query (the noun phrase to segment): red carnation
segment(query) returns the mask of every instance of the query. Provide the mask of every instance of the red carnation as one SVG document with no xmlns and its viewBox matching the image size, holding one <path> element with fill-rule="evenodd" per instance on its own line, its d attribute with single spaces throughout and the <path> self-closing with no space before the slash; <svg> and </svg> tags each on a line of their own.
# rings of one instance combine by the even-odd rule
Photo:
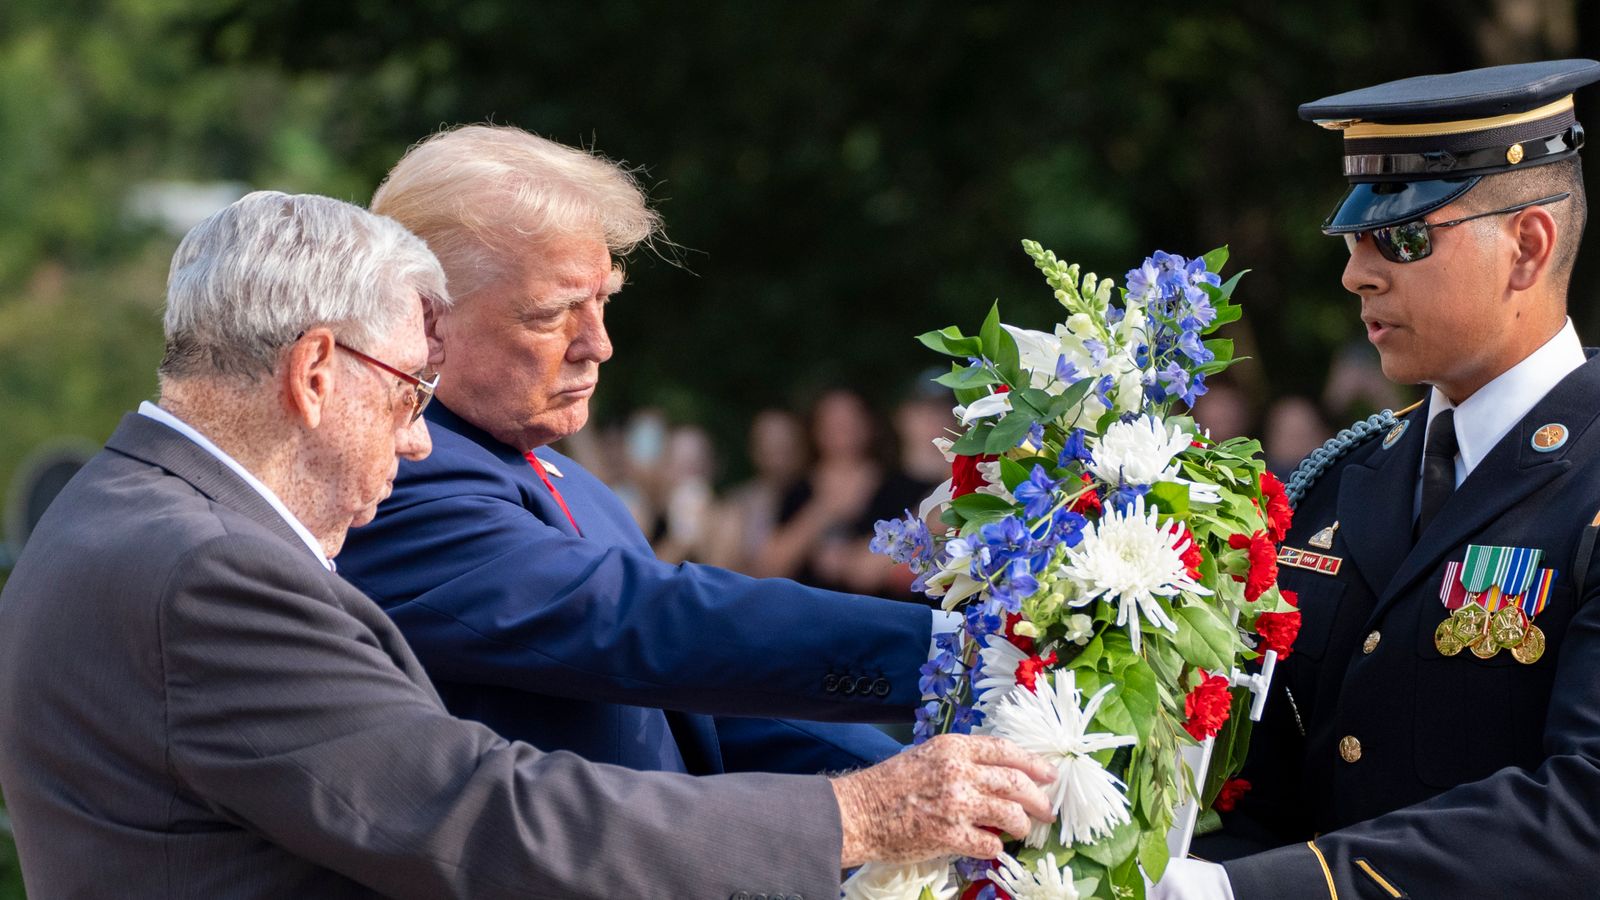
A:
<svg viewBox="0 0 1600 900">
<path fill-rule="evenodd" d="M 980 462 L 992 462 L 998 457 L 989 453 L 976 456 L 956 455 L 952 463 L 952 497 L 959 497 L 972 493 L 987 483 L 979 472 L 977 467 Z"/>
<path fill-rule="evenodd" d="M 1221 788 L 1212 807 L 1219 812 L 1231 812 L 1235 807 L 1237 800 L 1252 789 L 1252 784 L 1248 780 L 1235 778 L 1226 781 Z"/>
<path fill-rule="evenodd" d="M 1011 643 L 1026 654 L 1032 654 L 1035 645 L 1034 639 L 1026 636 L 1016 634 L 1014 627 L 1025 618 L 1019 613 L 1008 613 L 1006 617 L 1005 634 Z"/>
<path fill-rule="evenodd" d="M 1229 679 L 1220 675 L 1206 675 L 1202 672 L 1202 681 L 1185 697 L 1185 730 L 1198 741 L 1211 737 L 1217 733 L 1229 717 L 1232 700 Z"/>
<path fill-rule="evenodd" d="M 1280 591 L 1284 598 L 1296 611 L 1282 613 L 1264 612 L 1259 615 L 1256 622 L 1256 631 L 1262 640 L 1261 651 L 1275 650 L 1280 660 L 1288 658 L 1301 626 L 1301 613 L 1297 610 L 1298 604 L 1297 596 L 1294 591 L 1285 589 Z"/>
<path fill-rule="evenodd" d="M 1034 653 L 1019 663 L 1015 674 L 1016 683 L 1032 692 L 1036 692 L 1036 681 L 1039 674 L 1048 666 L 1057 663 L 1057 654 L 1053 651 L 1044 657 Z"/>
<path fill-rule="evenodd" d="M 1071 507 L 1071 511 L 1084 516 L 1099 516 L 1102 511 L 1102 504 L 1097 492 L 1091 488 L 1076 500 Z M 1093 482 L 1091 475 L 1086 472 L 1081 474 L 1081 481 L 1087 486 L 1092 486 Z"/>
<path fill-rule="evenodd" d="M 1277 556 L 1274 544 L 1263 532 L 1257 532 L 1249 536 L 1234 534 L 1229 537 L 1229 546 L 1234 549 L 1248 549 L 1249 570 L 1247 578 L 1233 577 L 1246 582 L 1245 597 L 1248 602 L 1254 602 L 1267 590 L 1275 584 L 1278 576 Z"/>
<path fill-rule="evenodd" d="M 1293 513 L 1283 485 L 1273 473 L 1267 471 L 1261 476 L 1260 486 L 1265 505 L 1269 536 L 1273 543 L 1282 543 L 1291 526 Z"/>
<path fill-rule="evenodd" d="M 1201 576 L 1201 567 L 1204 561 L 1202 552 L 1192 531 L 1185 525 L 1182 537 L 1188 541 L 1187 546 L 1183 553 L 1181 558 L 1191 579 L 1197 582 Z"/>
</svg>

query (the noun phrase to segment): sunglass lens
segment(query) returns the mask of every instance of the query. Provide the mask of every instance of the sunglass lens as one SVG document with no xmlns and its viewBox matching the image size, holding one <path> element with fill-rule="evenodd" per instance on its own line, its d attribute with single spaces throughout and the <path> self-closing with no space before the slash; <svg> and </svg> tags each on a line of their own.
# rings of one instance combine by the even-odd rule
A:
<svg viewBox="0 0 1600 900">
<path fill-rule="evenodd" d="M 1374 237 L 1382 254 L 1391 261 L 1405 263 L 1419 260 L 1428 256 L 1431 252 L 1430 231 L 1425 222 L 1417 221 L 1375 230 Z"/>
</svg>

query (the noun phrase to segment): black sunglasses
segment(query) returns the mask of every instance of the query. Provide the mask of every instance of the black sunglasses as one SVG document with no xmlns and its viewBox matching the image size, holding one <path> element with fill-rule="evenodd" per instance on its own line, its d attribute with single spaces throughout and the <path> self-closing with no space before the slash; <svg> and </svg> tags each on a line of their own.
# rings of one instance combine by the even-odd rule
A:
<svg viewBox="0 0 1600 900">
<path fill-rule="evenodd" d="M 1342 234 L 1351 254 L 1363 236 L 1370 234 L 1379 253 L 1387 260 L 1397 263 L 1414 262 L 1428 257 L 1432 253 L 1431 230 L 1453 226 L 1481 218 L 1517 212 L 1531 207 L 1559 202 L 1570 197 L 1570 191 L 1525 202 L 1504 208 L 1475 214 L 1439 223 L 1429 223 L 1420 219 L 1395 225 Z"/>
</svg>

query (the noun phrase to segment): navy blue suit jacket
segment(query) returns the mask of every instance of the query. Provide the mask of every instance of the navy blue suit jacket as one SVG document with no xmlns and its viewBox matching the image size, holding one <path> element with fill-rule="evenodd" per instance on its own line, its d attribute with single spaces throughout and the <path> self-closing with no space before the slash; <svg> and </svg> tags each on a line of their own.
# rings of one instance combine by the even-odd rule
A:
<svg viewBox="0 0 1600 900">
<path fill-rule="evenodd" d="M 1218 859 L 1261 844 L 1287 846 L 1226 861 L 1237 900 L 1284 897 L 1594 897 L 1600 878 L 1600 587 L 1600 554 L 1584 554 L 1581 540 L 1600 508 L 1600 359 L 1592 358 L 1545 395 L 1472 471 L 1418 540 L 1412 540 L 1413 506 L 1427 421 L 1425 406 L 1405 417 L 1403 428 L 1359 445 L 1319 480 L 1299 503 L 1285 547 L 1324 553 L 1343 561 L 1334 575 L 1284 565 L 1279 582 L 1298 592 L 1303 623 L 1291 657 L 1280 665 L 1243 774 L 1253 784 L 1219 836 L 1198 841 L 1196 854 Z M 1435 631 L 1448 614 L 1438 597 L 1448 561 L 1461 561 L 1471 544 L 1540 548 L 1544 566 L 1559 571 L 1547 607 L 1534 619 L 1548 640 L 1542 659 L 1524 666 L 1505 651 L 1484 660 L 1467 651 L 1444 657 L 1434 644 Z M 1550 423 L 1566 428 L 1566 442 L 1541 452 L 1533 437 Z M 1311 547 L 1311 537 L 1338 522 L 1330 550 Z"/>
<path fill-rule="evenodd" d="M 567 749 L 592 760 L 643 769 L 710 773 L 753 770 L 806 773 L 868 765 L 899 750 L 899 744 L 871 726 L 747 718 L 778 715 L 840 722 L 905 721 L 918 701 L 918 667 L 927 660 L 931 622 L 927 607 L 824 591 L 777 579 L 759 580 L 711 567 L 657 560 L 624 504 L 604 484 L 572 460 L 544 447 L 536 452 L 562 473 L 551 477 L 583 531 L 580 536 L 522 455 L 435 403 L 427 412 L 434 450 L 425 461 L 401 463 L 393 494 L 380 507 L 374 524 L 353 530 L 337 561 L 339 572 L 373 598 L 394 619 L 430 674 L 451 712 L 548 751 Z"/>
</svg>

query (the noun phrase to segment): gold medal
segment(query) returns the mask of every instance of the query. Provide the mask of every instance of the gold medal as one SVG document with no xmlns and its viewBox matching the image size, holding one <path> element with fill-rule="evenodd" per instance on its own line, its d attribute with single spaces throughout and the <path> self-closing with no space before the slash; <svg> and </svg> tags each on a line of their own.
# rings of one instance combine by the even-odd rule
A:
<svg viewBox="0 0 1600 900">
<path fill-rule="evenodd" d="M 1474 603 L 1470 603 L 1456 610 L 1452 615 L 1456 636 L 1465 645 L 1472 646 L 1479 642 L 1484 633 L 1488 621 L 1489 615 L 1484 608 Z"/>
<path fill-rule="evenodd" d="M 1530 665 L 1538 661 L 1542 656 L 1546 646 L 1546 642 L 1544 634 L 1538 626 L 1530 624 L 1521 643 L 1511 649 L 1512 656 L 1520 663 Z"/>
<path fill-rule="evenodd" d="M 1469 646 L 1472 652 L 1478 658 L 1487 660 L 1492 658 L 1500 652 L 1501 648 L 1499 644 L 1486 636 L 1481 636 L 1479 641 Z"/>
<path fill-rule="evenodd" d="M 1489 639 L 1502 648 L 1509 649 L 1521 644 L 1526 634 L 1528 623 L 1525 615 L 1518 606 L 1508 606 L 1500 609 L 1491 616 L 1489 624 Z"/>
<path fill-rule="evenodd" d="M 1442 655 L 1447 657 L 1457 655 L 1466 646 L 1456 635 L 1453 618 L 1447 618 L 1439 623 L 1435 635 L 1435 646 Z"/>
</svg>

